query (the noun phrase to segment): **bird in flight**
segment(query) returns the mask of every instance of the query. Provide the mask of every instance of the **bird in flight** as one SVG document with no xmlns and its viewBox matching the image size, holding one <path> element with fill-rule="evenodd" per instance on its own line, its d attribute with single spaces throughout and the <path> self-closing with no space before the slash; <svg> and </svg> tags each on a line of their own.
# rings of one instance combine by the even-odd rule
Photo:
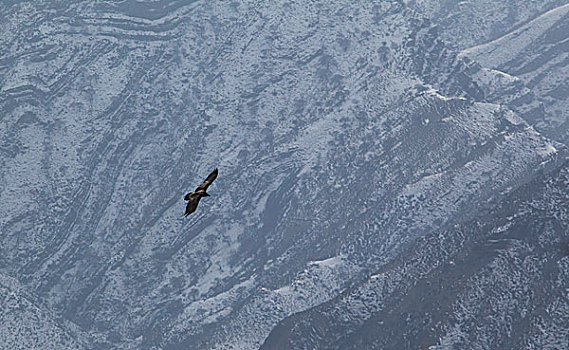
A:
<svg viewBox="0 0 569 350">
<path fill-rule="evenodd" d="M 196 190 L 185 195 L 184 200 L 188 201 L 185 212 L 184 216 L 187 216 L 195 211 L 198 205 L 201 198 L 211 196 L 206 191 L 209 186 L 216 178 L 218 174 L 218 170 L 217 168 L 212 172 L 211 172 L 205 180 L 200 186 L 196 188 Z"/>
</svg>

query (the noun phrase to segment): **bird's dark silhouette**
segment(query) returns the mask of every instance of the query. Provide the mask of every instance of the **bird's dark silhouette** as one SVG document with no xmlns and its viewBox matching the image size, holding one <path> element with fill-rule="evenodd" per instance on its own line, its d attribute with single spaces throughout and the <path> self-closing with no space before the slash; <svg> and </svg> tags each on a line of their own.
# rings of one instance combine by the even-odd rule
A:
<svg viewBox="0 0 569 350">
<path fill-rule="evenodd" d="M 185 212 L 184 217 L 187 216 L 195 211 L 198 205 L 201 198 L 211 196 L 206 191 L 209 186 L 216 178 L 218 174 L 218 170 L 217 168 L 212 172 L 211 172 L 202 184 L 198 187 L 197 187 L 195 191 L 189 193 L 184 196 L 184 200 L 188 201 Z"/>
</svg>

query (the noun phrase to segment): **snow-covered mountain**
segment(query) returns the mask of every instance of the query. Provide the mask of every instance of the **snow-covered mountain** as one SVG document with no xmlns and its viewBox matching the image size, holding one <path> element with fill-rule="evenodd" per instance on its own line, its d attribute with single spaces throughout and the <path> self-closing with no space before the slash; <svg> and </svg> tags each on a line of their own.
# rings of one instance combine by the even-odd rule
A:
<svg viewBox="0 0 569 350">
<path fill-rule="evenodd" d="M 0 348 L 171 349 L 246 349 L 292 347 L 348 348 L 356 343 L 338 335 L 364 334 L 365 345 L 387 338 L 375 328 L 390 321 L 400 334 L 411 335 L 418 319 L 403 323 L 386 313 L 403 308 L 391 301 L 406 295 L 406 302 L 424 305 L 425 313 L 441 320 L 440 327 L 424 336 L 469 336 L 470 326 L 436 312 L 436 295 L 425 301 L 413 286 L 419 281 L 458 280 L 466 287 L 456 292 L 495 295 L 468 278 L 501 278 L 505 272 L 491 267 L 498 261 L 494 254 L 479 262 L 485 273 L 460 274 L 447 267 L 451 260 L 468 267 L 490 230 L 505 214 L 495 209 L 531 190 L 548 201 L 547 182 L 565 166 L 566 147 L 541 130 L 519 102 L 522 96 L 541 95 L 524 77 L 476 56 L 485 46 L 467 47 L 450 42 L 439 11 L 424 11 L 415 3 L 364 0 L 324 2 L 82 1 L 0 3 L 0 251 L 1 298 L 21 300 L 22 307 L 1 310 Z M 183 220 L 183 194 L 194 189 L 215 166 L 221 173 L 195 214 Z M 313 327 L 330 307 L 339 310 L 317 334 L 332 334 L 327 340 L 311 339 Z M 353 305 L 346 301 L 350 294 L 369 291 L 376 296 Z M 517 327 L 502 308 L 494 308 L 489 317 L 504 317 L 502 327 Z M 567 275 L 542 275 L 535 283 L 565 283 Z M 546 17 L 564 10 L 553 1 L 539 8 Z M 542 23 L 527 11 L 510 25 Z M 462 300 L 449 298 L 447 307 L 463 307 Z M 309 315 L 314 322 L 306 324 L 297 315 Z M 481 38 L 496 39 L 488 32 L 472 45 L 482 45 Z M 552 233 L 544 247 L 561 238 Z M 474 229 L 482 216 L 490 222 Z M 27 317 L 37 320 L 24 326 Z"/>
</svg>

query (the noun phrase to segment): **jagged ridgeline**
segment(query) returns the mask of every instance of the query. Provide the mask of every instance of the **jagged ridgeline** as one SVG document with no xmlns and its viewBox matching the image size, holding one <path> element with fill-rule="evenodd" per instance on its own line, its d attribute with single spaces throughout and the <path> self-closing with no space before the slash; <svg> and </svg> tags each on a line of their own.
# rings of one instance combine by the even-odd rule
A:
<svg viewBox="0 0 569 350">
<path fill-rule="evenodd" d="M 427 1 L 234 1 L 53 1 L 0 2 L 0 303 L 0 349 L 292 349 L 411 348 L 424 346 L 490 348 L 566 346 L 567 309 L 561 286 L 567 285 L 567 258 L 559 247 L 567 243 L 564 187 L 566 151 L 563 124 L 565 99 L 562 82 L 539 78 L 567 70 L 555 58 L 565 54 L 563 22 L 567 7 L 556 1 L 523 4 L 507 22 L 500 19 L 505 7 L 513 11 L 514 1 L 484 1 L 484 5 L 445 5 Z M 539 27 L 559 53 L 516 66 L 524 47 L 501 54 L 500 38 L 516 29 Z M 182 220 L 184 196 L 217 167 L 220 173 L 196 212 Z M 489 18 L 494 30 L 456 30 L 470 18 Z M 533 51 L 548 43 L 534 34 Z M 481 299 L 488 303 L 484 309 L 475 309 Z M 483 59 L 489 47 L 497 55 Z M 511 51 L 511 61 L 500 60 Z"/>
</svg>

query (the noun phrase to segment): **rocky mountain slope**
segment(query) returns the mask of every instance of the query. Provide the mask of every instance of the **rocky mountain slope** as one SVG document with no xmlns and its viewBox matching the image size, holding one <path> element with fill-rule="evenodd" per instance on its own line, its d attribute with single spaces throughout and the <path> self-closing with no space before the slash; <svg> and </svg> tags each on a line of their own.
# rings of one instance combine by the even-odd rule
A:
<svg viewBox="0 0 569 350">
<path fill-rule="evenodd" d="M 532 349 L 565 349 L 569 347 L 569 272 L 569 225 L 568 221 L 569 209 L 569 163 L 557 170 L 541 176 L 510 193 L 500 203 L 473 219 L 432 232 L 416 240 L 406 251 L 374 273 L 363 283 L 347 290 L 332 300 L 308 311 L 291 316 L 280 323 L 266 340 L 262 349 Z"/>
<path fill-rule="evenodd" d="M 480 65 L 480 72 L 473 74 L 477 83 L 486 87 L 485 101 L 507 105 L 543 134 L 564 143 L 569 142 L 569 129 L 567 120 L 568 90 L 566 82 L 569 74 L 567 63 L 568 16 L 569 4 L 565 1 L 500 1 L 490 0 L 470 2 L 427 1 L 408 1 L 409 6 L 431 20 L 438 29 L 438 35 L 446 44 L 462 49 L 461 56 L 468 57 Z"/>
<path fill-rule="evenodd" d="M 568 53 L 567 42 L 569 38 L 569 3 L 549 11 L 517 29 L 493 41 L 467 49 L 462 54 L 475 60 L 485 67 L 502 71 L 515 78 L 523 87 L 516 97 L 507 102 L 508 106 L 516 111 L 526 120 L 545 135 L 565 143 L 569 142 L 569 126 L 568 117 L 569 89 L 566 81 L 569 76 Z"/>
<path fill-rule="evenodd" d="M 567 4 L 565 0 L 530 0 L 521 2 L 514 0 L 488 0 L 466 1 L 432 0 L 405 0 L 407 5 L 429 19 L 440 28 L 440 36 L 445 42 L 461 49 L 466 49 L 495 40 L 507 34 L 551 10 Z"/>
<path fill-rule="evenodd" d="M 39 319 L 28 332 L 42 335 L 36 343 L 25 343 L 10 324 L 0 326 L 0 338 L 19 348 L 44 348 L 47 333 L 54 347 L 101 349 L 256 349 L 277 339 L 289 316 L 339 303 L 347 293 L 370 281 L 370 275 L 411 258 L 413 247 L 443 228 L 475 218 L 527 182 L 564 164 L 567 147 L 543 136 L 522 119 L 513 99 L 530 88 L 525 82 L 511 87 L 494 79 L 481 80 L 482 65 L 441 40 L 440 27 L 404 2 L 236 2 L 128 1 L 73 2 L 45 1 L 0 4 L 0 240 L 0 273 L 15 282 L 27 305 L 20 314 L 10 311 L 10 322 L 18 324 L 27 311 Z M 195 214 L 183 220 L 183 195 L 194 188 L 216 166 L 221 173 Z M 346 325 L 354 333 L 359 326 Z M 445 264 L 445 255 L 435 264 Z"/>
<path fill-rule="evenodd" d="M 1 326 L 0 339 L 0 349 L 32 349 L 37 348 L 58 350 L 63 349 L 85 349 L 75 341 L 76 335 L 71 332 L 75 328 L 72 324 L 59 321 L 53 311 L 43 305 L 42 301 L 29 294 L 20 284 L 17 280 L 0 274 L 0 322 Z"/>
</svg>

